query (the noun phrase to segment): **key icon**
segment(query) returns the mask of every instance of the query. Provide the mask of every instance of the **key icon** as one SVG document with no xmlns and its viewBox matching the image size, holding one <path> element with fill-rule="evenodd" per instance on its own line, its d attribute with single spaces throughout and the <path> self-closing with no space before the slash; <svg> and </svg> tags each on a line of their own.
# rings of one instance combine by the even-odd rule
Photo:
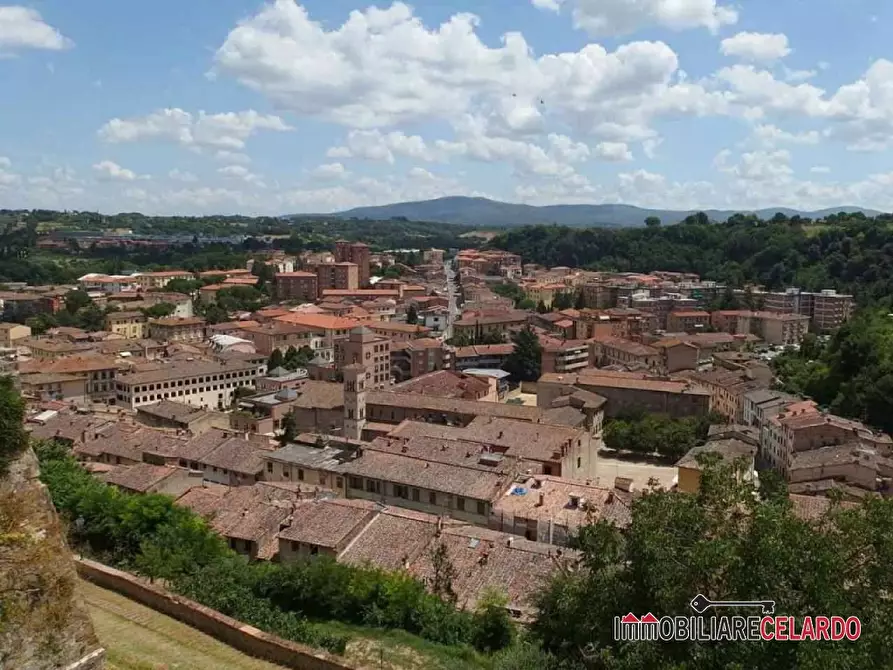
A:
<svg viewBox="0 0 893 670">
<path fill-rule="evenodd" d="M 736 607 L 761 607 L 763 615 L 770 615 L 774 613 L 775 607 L 775 601 L 764 600 L 756 601 L 712 601 L 702 594 L 697 594 L 690 604 L 690 605 L 697 614 L 703 614 L 709 609 L 713 608 Z"/>
</svg>

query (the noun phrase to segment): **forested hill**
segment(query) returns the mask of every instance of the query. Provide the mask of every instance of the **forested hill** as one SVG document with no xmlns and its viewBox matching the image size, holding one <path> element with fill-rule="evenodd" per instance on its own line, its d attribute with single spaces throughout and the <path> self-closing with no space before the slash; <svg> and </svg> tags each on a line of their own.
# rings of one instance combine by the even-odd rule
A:
<svg viewBox="0 0 893 670">
<path fill-rule="evenodd" d="M 554 226 L 534 226 L 507 231 L 494 238 L 489 245 L 522 255 L 524 261 L 551 266 L 563 265 L 624 272 L 648 272 L 654 270 L 694 272 L 705 278 L 733 283 L 757 282 L 771 288 L 798 286 L 807 290 L 836 289 L 854 293 L 862 304 L 893 295 L 893 215 L 882 215 L 872 218 L 862 214 L 834 215 L 818 221 L 777 215 L 769 221 L 738 215 L 719 223 L 710 221 L 706 215 L 698 214 L 689 217 L 679 225 L 628 229 L 574 228 Z"/>
</svg>

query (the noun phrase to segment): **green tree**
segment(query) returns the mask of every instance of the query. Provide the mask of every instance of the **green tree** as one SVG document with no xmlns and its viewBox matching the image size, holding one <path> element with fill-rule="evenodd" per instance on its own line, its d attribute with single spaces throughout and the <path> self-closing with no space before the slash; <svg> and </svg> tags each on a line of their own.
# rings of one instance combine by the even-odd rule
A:
<svg viewBox="0 0 893 670">
<path fill-rule="evenodd" d="M 542 314 L 550 312 L 550 308 L 546 306 L 545 302 L 543 300 L 539 300 L 536 305 L 536 312 Z"/>
<path fill-rule="evenodd" d="M 559 311 L 569 309 L 574 305 L 574 296 L 571 292 L 563 291 L 555 294 L 552 305 L 552 309 Z"/>
<path fill-rule="evenodd" d="M 515 626 L 507 609 L 509 599 L 503 594 L 494 590 L 485 590 L 478 601 L 473 618 L 473 632 L 472 643 L 479 650 L 485 652 L 493 652 L 510 646 L 516 634 Z"/>
<path fill-rule="evenodd" d="M 446 602 L 455 605 L 458 597 L 454 590 L 453 583 L 457 576 L 455 568 L 449 557 L 448 550 L 445 543 L 441 539 L 431 551 L 432 576 L 430 586 L 432 592 Z"/>
<path fill-rule="evenodd" d="M 585 309 L 586 307 L 586 302 L 584 292 L 581 290 L 579 290 L 576 295 L 575 301 L 573 307 L 578 310 Z"/>
<path fill-rule="evenodd" d="M 418 324 L 418 312 L 415 304 L 410 304 L 406 312 L 406 320 L 407 324 Z"/>
<path fill-rule="evenodd" d="M 212 303 L 203 310 L 203 316 L 208 324 L 213 324 L 224 323 L 228 321 L 230 317 L 226 309 L 215 303 Z"/>
<path fill-rule="evenodd" d="M 512 336 L 513 350 L 507 359 L 504 368 L 518 379 L 522 381 L 535 381 L 541 376 L 541 369 L 542 347 L 536 334 L 528 325 Z"/>
<path fill-rule="evenodd" d="M 170 281 L 164 288 L 159 290 L 166 292 L 179 293 L 187 295 L 192 295 L 204 285 L 202 281 L 194 279 L 188 279 L 178 278 Z"/>
<path fill-rule="evenodd" d="M 176 311 L 176 307 L 174 304 L 166 302 L 161 302 L 141 309 L 142 313 L 148 318 L 155 319 L 170 317 Z"/>
<path fill-rule="evenodd" d="M 78 289 L 67 293 L 64 298 L 65 309 L 68 313 L 73 315 L 82 309 L 94 304 L 92 299 L 85 291 Z"/>
<path fill-rule="evenodd" d="M 869 498 L 852 510 L 833 503 L 818 522 L 796 516 L 787 497 L 756 498 L 750 483 L 735 478 L 745 464 L 724 464 L 715 456 L 702 458 L 702 477 L 698 494 L 654 490 L 631 502 L 631 523 L 624 533 L 603 520 L 582 528 L 574 544 L 582 552 L 574 569 L 559 572 L 535 599 L 538 611 L 532 630 L 547 650 L 573 668 L 595 667 L 624 669 L 655 668 L 702 670 L 721 668 L 865 668 L 886 666 L 893 655 L 893 642 L 887 625 L 893 606 L 885 594 L 893 579 L 888 568 L 887 528 L 893 526 L 893 501 Z M 833 610 L 843 616 L 861 616 L 863 636 L 854 645 L 729 642 L 617 643 L 613 634 L 614 617 L 629 612 L 651 612 L 658 616 L 689 615 L 692 593 L 720 600 L 775 600 L 777 615 L 801 615 Z"/>
<path fill-rule="evenodd" d="M 268 361 L 268 370 L 272 370 L 276 368 L 282 367 L 284 364 L 284 357 L 280 349 L 274 349 Z"/>
<path fill-rule="evenodd" d="M 298 432 L 297 420 L 293 412 L 289 412 L 282 420 L 281 428 L 281 432 L 278 438 L 280 446 L 284 447 L 288 444 L 293 442 L 297 436 Z"/>
<path fill-rule="evenodd" d="M 645 223 L 646 227 L 651 228 L 657 228 L 661 226 L 661 219 L 656 216 L 650 216 L 645 219 Z"/>
<path fill-rule="evenodd" d="M 4 475 L 10 462 L 20 455 L 28 446 L 28 436 L 23 427 L 25 408 L 25 402 L 16 390 L 13 380 L 10 376 L 2 376 L 0 380 L 0 476 Z"/>
</svg>

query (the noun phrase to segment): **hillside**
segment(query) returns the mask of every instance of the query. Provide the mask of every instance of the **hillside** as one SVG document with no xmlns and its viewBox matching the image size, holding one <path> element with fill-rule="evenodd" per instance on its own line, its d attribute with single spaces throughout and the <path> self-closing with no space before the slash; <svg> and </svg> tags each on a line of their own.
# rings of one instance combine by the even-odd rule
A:
<svg viewBox="0 0 893 670">
<path fill-rule="evenodd" d="M 666 224 L 678 222 L 696 210 L 655 210 L 620 204 L 534 206 L 496 201 L 482 198 L 453 196 L 431 200 L 395 203 L 390 205 L 354 208 L 334 215 L 343 218 L 384 220 L 401 217 L 413 221 L 425 221 L 476 226 L 485 225 L 505 227 L 544 224 L 555 224 L 568 226 L 627 227 L 643 226 L 646 217 L 657 216 Z M 799 211 L 788 208 L 768 208 L 752 212 L 761 218 L 769 218 L 779 211 L 788 216 L 798 215 L 811 218 L 821 218 L 831 213 L 862 211 L 870 216 L 877 215 L 876 211 L 848 206 L 811 212 Z M 717 220 L 724 220 L 737 212 L 733 210 L 707 210 L 708 217 Z"/>
</svg>

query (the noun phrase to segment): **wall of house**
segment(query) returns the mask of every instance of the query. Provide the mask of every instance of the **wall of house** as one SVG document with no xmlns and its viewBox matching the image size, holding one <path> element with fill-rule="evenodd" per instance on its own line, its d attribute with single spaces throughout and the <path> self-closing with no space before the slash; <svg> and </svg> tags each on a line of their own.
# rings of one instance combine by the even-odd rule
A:
<svg viewBox="0 0 893 670">
<path fill-rule="evenodd" d="M 358 478 L 347 476 L 345 492 L 347 498 L 359 498 L 436 515 L 446 514 L 453 518 L 486 527 L 491 507 L 489 501 L 480 501 L 470 498 L 463 498 L 465 510 L 459 510 L 460 496 L 418 487 L 406 486 L 408 493 L 407 499 L 396 494 L 395 483 L 359 477 L 363 486 L 355 488 L 352 481 Z M 374 491 L 369 491 L 368 482 L 375 482 L 378 488 Z M 483 503 L 483 510 L 479 512 L 478 503 Z M 433 493 L 435 502 L 430 502 Z M 416 500 L 416 491 L 418 491 L 418 500 Z"/>
<path fill-rule="evenodd" d="M 699 491 L 701 473 L 698 469 L 678 467 L 677 470 L 677 489 L 682 492 L 689 493 L 695 493 Z"/>
<path fill-rule="evenodd" d="M 193 627 L 243 652 L 284 666 L 301 670 L 362 670 L 362 668 L 327 653 L 273 636 L 185 598 L 172 594 L 159 586 L 145 583 L 131 575 L 85 559 L 78 559 L 77 570 L 80 577 L 107 589 L 115 591 L 142 604 Z"/>
</svg>

